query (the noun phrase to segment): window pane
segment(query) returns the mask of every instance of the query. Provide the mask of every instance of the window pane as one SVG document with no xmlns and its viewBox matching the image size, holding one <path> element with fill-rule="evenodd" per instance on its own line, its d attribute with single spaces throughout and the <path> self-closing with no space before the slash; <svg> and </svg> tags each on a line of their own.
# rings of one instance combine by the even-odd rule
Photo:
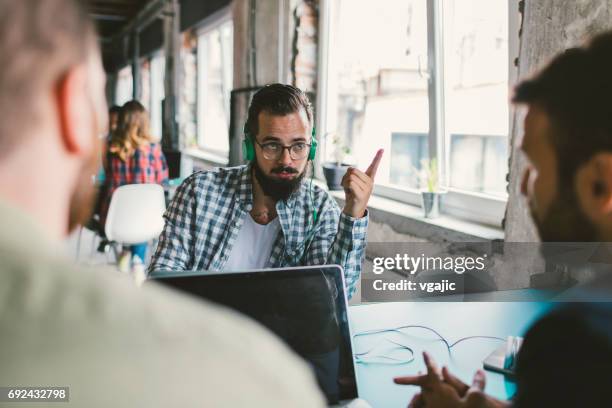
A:
<svg viewBox="0 0 612 408">
<path fill-rule="evenodd" d="M 495 136 L 471 135 L 462 135 L 452 134 L 450 141 L 450 185 L 455 188 L 492 194 L 502 195 L 505 186 L 504 181 L 506 176 L 508 151 L 506 138 Z"/>
<path fill-rule="evenodd" d="M 150 62 L 148 58 L 144 58 L 141 62 L 140 69 L 140 92 L 141 92 L 139 100 L 148 112 L 150 112 L 151 96 L 151 83 L 150 66 Z"/>
<path fill-rule="evenodd" d="M 427 135 L 429 131 L 428 89 L 426 75 L 428 59 L 427 54 L 427 12 L 425 0 L 387 0 L 383 2 L 373 2 L 369 0 L 341 0 L 332 23 L 332 41 L 330 45 L 329 102 L 331 112 L 336 111 L 337 115 L 332 114 L 327 127 L 346 143 L 351 152 L 348 159 L 363 169 L 368 166 L 378 148 L 385 148 L 386 152 L 377 175 L 377 183 L 393 185 L 397 187 L 417 187 L 413 174 L 423 158 L 427 157 Z M 327 159 L 333 161 L 336 144 L 332 144 L 332 137 L 327 137 L 326 144 Z"/>
<path fill-rule="evenodd" d="M 421 162 L 429 156 L 428 149 L 428 135 L 424 133 L 393 133 L 390 152 L 390 183 L 393 185 L 418 187 L 420 182 L 419 177 L 419 171 L 421 168 Z"/>
<path fill-rule="evenodd" d="M 229 97 L 232 86 L 233 66 L 232 61 L 233 55 L 232 51 L 233 43 L 233 26 L 231 22 L 227 22 L 214 29 L 198 37 L 198 145 L 225 154 L 229 153 Z"/>
<path fill-rule="evenodd" d="M 181 76 L 183 81 L 179 93 L 180 100 L 179 107 L 180 139 L 185 147 L 192 147 L 197 145 L 196 134 L 197 136 L 197 36 L 190 30 L 182 34 L 181 61 L 180 67 L 181 71 Z"/>
<path fill-rule="evenodd" d="M 133 99 L 133 82 L 132 71 L 131 66 L 127 66 L 119 71 L 117 81 L 115 99 L 115 103 L 120 106 Z"/>
<path fill-rule="evenodd" d="M 508 150 L 509 107 L 508 102 L 508 6 L 506 0 L 444 0 L 444 65 L 445 97 L 445 125 L 447 149 L 447 177 L 450 187 L 505 197 Z"/>
<path fill-rule="evenodd" d="M 162 104 L 164 99 L 165 91 L 164 81 L 165 75 L 165 58 L 163 53 L 159 53 L 151 59 L 151 105 L 150 109 L 151 127 L 151 133 L 154 140 L 160 140 L 162 136 L 163 126 Z"/>
</svg>

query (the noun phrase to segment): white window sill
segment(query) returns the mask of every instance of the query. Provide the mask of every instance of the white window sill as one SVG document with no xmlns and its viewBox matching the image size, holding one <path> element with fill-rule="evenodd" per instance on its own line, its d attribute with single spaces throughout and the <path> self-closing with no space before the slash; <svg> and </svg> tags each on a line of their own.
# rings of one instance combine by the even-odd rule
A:
<svg viewBox="0 0 612 408">
<path fill-rule="evenodd" d="M 436 242 L 479 242 L 505 239 L 503 229 L 480 224 L 443 214 L 436 218 L 425 218 L 420 207 L 377 196 L 372 196 L 367 207 L 373 220 L 390 225 L 394 231 L 404 234 L 408 234 Z M 343 191 L 331 191 L 329 193 L 343 206 L 345 196 Z M 315 184 L 327 190 L 325 183 L 315 179 Z"/>
</svg>

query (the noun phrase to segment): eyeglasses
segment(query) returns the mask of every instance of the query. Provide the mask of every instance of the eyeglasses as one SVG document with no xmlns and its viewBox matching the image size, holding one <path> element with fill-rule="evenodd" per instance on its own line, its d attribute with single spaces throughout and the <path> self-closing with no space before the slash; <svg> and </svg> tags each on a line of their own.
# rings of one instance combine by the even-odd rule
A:
<svg viewBox="0 0 612 408">
<path fill-rule="evenodd" d="M 303 142 L 296 143 L 289 146 L 285 146 L 277 142 L 273 142 L 261 143 L 256 140 L 254 141 L 262 148 L 263 156 L 266 160 L 277 160 L 281 158 L 286 148 L 289 152 L 290 156 L 292 160 L 299 160 L 303 159 L 308 156 L 311 145 Z"/>
</svg>

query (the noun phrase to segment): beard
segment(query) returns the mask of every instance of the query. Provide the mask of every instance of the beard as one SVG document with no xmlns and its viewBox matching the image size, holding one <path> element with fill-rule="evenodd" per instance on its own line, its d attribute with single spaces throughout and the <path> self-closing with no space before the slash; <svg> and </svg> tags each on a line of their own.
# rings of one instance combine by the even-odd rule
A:
<svg viewBox="0 0 612 408">
<path fill-rule="evenodd" d="M 306 169 L 300 173 L 297 169 L 291 167 L 279 166 L 272 169 L 270 173 L 280 173 L 284 171 L 290 173 L 297 174 L 297 176 L 289 180 L 276 179 L 266 175 L 259 165 L 256 159 L 253 162 L 253 169 L 255 177 L 262 189 L 264 194 L 276 201 L 282 200 L 286 200 L 295 192 L 300 188 L 303 179 L 306 173 Z"/>
<path fill-rule="evenodd" d="M 599 231 L 583 212 L 578 202 L 575 192 L 566 188 L 558 194 L 545 216 L 540 219 L 532 208 L 530 208 L 531 214 L 542 242 L 591 242 L 598 241 L 600 237 Z"/>
<path fill-rule="evenodd" d="M 100 162 L 100 144 L 96 137 L 94 144 L 97 148 L 94 149 L 90 157 L 86 159 L 80 171 L 76 187 L 71 197 L 70 202 L 68 225 L 68 233 L 72 232 L 80 225 L 85 225 L 90 219 L 92 215 L 97 196 L 97 191 L 92 180 L 99 170 Z"/>
</svg>

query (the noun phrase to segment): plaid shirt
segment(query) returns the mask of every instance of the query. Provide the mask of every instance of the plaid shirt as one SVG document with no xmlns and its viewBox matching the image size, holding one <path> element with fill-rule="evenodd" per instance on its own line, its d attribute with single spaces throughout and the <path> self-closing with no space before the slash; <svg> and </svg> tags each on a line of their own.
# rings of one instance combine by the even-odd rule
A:
<svg viewBox="0 0 612 408">
<path fill-rule="evenodd" d="M 149 183 L 162 184 L 168 180 L 168 168 L 167 163 L 159 143 L 151 143 L 150 144 L 142 146 L 135 150 L 133 155 L 125 161 L 121 160 L 117 154 L 108 151 L 106 155 L 105 168 L 105 176 L 104 195 L 100 213 L 103 226 L 106 216 L 112 195 L 118 187 L 128 184 L 142 184 Z"/>
<path fill-rule="evenodd" d="M 166 223 L 148 271 L 189 270 L 223 270 L 247 213 L 252 210 L 253 201 L 252 194 L 251 165 L 227 168 L 219 168 L 209 171 L 195 173 L 186 179 L 178 189 L 172 202 L 164 215 Z M 276 238 L 266 268 L 311 265 L 338 264 L 344 266 L 348 297 L 352 296 L 360 274 L 365 252 L 368 215 L 357 219 L 342 213 L 336 201 L 324 190 L 313 185 L 311 198 L 310 183 L 304 182 L 299 189 L 286 200 L 279 200 L 276 204 L 281 230 Z M 313 211 L 316 207 L 319 215 L 316 225 L 312 230 Z"/>
</svg>

